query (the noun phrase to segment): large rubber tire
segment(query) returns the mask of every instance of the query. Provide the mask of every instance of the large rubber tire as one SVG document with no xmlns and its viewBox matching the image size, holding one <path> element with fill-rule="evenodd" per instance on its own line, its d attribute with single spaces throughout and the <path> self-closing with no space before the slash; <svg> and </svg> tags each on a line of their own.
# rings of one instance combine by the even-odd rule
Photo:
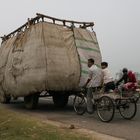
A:
<svg viewBox="0 0 140 140">
<path fill-rule="evenodd" d="M 55 106 L 59 108 L 62 108 L 66 106 L 67 105 L 69 96 L 64 94 L 54 94 L 53 97 L 53 101 Z"/>
<path fill-rule="evenodd" d="M 39 95 L 37 94 L 33 94 L 31 95 L 25 96 L 24 99 L 24 103 L 26 108 L 29 109 L 33 109 L 37 108 L 39 97 Z"/>
<path fill-rule="evenodd" d="M 115 107 L 113 102 L 111 98 L 107 96 L 102 96 L 97 102 L 97 114 L 99 117 L 101 121 L 105 122 L 109 122 L 113 119 L 115 111 Z"/>
<path fill-rule="evenodd" d="M 121 115 L 124 119 L 128 119 L 129 120 L 135 117 L 137 110 L 137 106 L 135 100 L 127 99 L 129 100 L 120 100 L 119 103 L 119 111 Z"/>
<path fill-rule="evenodd" d="M 0 96 L 0 103 L 6 104 L 10 103 L 11 99 L 11 96 L 1 95 Z"/>
<path fill-rule="evenodd" d="M 86 108 L 87 106 L 85 96 L 82 94 L 78 94 L 80 95 L 75 95 L 74 101 L 73 104 L 74 110 L 78 115 L 82 115 L 86 112 Z"/>
</svg>

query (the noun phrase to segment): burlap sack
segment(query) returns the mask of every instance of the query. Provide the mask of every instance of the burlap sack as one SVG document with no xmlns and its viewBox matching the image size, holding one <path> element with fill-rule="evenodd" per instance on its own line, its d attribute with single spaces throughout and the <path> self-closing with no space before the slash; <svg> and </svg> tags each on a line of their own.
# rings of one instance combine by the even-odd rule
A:
<svg viewBox="0 0 140 140">
<path fill-rule="evenodd" d="M 88 58 L 94 58 L 97 64 L 100 64 L 101 60 L 101 56 L 100 51 L 97 40 L 95 35 L 96 34 L 84 29 L 75 28 L 74 30 L 62 26 L 44 22 L 41 22 L 31 26 L 23 32 L 19 33 L 17 36 L 13 37 L 2 43 L 0 50 L 0 90 L 1 88 L 0 94 L 10 94 L 16 96 L 25 96 L 35 92 L 40 92 L 45 90 L 60 91 L 68 91 L 75 90 L 84 83 L 87 77 L 88 68 L 86 63 Z"/>
</svg>

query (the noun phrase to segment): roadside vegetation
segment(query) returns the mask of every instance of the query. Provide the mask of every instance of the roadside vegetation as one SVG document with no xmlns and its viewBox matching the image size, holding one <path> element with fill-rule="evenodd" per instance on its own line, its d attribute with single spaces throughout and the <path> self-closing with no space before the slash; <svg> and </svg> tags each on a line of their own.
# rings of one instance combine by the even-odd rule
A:
<svg viewBox="0 0 140 140">
<path fill-rule="evenodd" d="M 91 139 L 87 136 L 80 134 L 79 134 L 73 130 L 68 128 L 59 128 L 43 122 L 42 120 L 26 115 L 11 111 L 5 107 L 3 107 L 0 103 L 0 140 L 89 140 Z"/>
</svg>

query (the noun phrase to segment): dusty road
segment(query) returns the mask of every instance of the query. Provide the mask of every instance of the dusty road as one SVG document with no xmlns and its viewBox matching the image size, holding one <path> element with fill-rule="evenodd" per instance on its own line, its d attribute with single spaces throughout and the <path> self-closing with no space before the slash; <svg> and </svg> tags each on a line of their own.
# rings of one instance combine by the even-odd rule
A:
<svg viewBox="0 0 140 140">
<path fill-rule="evenodd" d="M 88 129 L 96 131 L 101 133 L 106 134 L 113 136 L 119 137 L 120 138 L 124 138 L 128 140 L 139 140 L 140 138 L 140 104 L 138 104 L 138 109 L 136 117 L 132 120 L 125 120 L 116 112 L 115 116 L 112 122 L 108 123 L 104 123 L 99 120 L 97 114 L 96 116 L 96 112 L 92 115 L 90 115 L 86 113 L 82 116 L 80 116 L 76 115 L 73 109 L 71 101 L 72 101 L 72 98 L 70 97 L 68 106 L 66 108 L 62 109 L 58 109 L 54 107 L 51 99 L 47 98 L 40 98 L 38 108 L 35 110 L 28 110 L 24 108 L 24 104 L 22 99 L 18 99 L 17 101 L 12 101 L 12 103 L 8 105 L 5 105 L 9 108 L 18 112 L 21 112 L 44 119 L 45 120 L 49 120 L 56 121 L 67 124 L 73 124 L 77 127 L 87 128 Z"/>
</svg>

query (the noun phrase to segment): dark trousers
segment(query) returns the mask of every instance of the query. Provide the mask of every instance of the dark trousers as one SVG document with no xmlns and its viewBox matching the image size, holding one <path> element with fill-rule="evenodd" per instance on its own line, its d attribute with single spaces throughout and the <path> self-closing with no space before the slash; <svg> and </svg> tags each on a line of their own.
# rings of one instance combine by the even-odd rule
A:
<svg viewBox="0 0 140 140">
<path fill-rule="evenodd" d="M 94 99 L 94 93 L 100 90 L 102 88 L 100 87 L 89 87 L 87 90 L 87 97 L 86 95 L 87 99 L 87 111 L 91 113 L 92 111 L 93 113 L 93 107 L 94 101 L 93 97 Z M 93 100 L 92 101 L 92 99 L 93 99 Z"/>
<path fill-rule="evenodd" d="M 114 81 L 110 82 L 109 82 L 105 84 L 104 85 L 104 92 L 109 92 L 109 90 L 114 90 L 115 89 L 115 85 Z"/>
</svg>

